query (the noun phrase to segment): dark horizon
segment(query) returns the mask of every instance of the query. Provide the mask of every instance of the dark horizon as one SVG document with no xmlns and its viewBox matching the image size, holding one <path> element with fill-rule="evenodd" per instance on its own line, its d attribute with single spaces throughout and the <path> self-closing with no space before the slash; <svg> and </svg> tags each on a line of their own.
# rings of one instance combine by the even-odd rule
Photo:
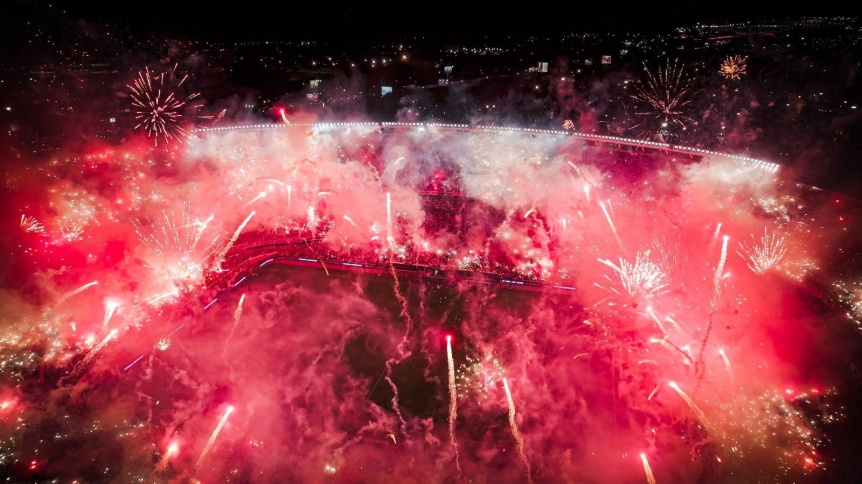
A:
<svg viewBox="0 0 862 484">
<path fill-rule="evenodd" d="M 497 39 L 512 35 L 559 35 L 569 33 L 658 33 L 705 23 L 723 24 L 731 23 L 790 20 L 805 17 L 830 16 L 853 16 L 846 6 L 825 4 L 794 6 L 773 2 L 763 5 L 723 2 L 719 5 L 691 1 L 629 6 L 590 7 L 562 15 L 539 8 L 498 17 L 496 12 L 481 14 L 429 8 L 407 17 L 407 12 L 382 7 L 376 14 L 369 9 L 343 10 L 335 14 L 311 14 L 306 11 L 297 13 L 286 7 L 265 6 L 257 10 L 248 6 L 220 9 L 187 3 L 155 2 L 125 4 L 96 2 L 35 2 L 18 0 L 11 5 L 7 12 L 12 20 L 6 29 L 14 31 L 16 14 L 26 19 L 31 8 L 65 10 L 70 20 L 120 25 L 141 33 L 174 36 L 195 40 L 223 41 L 276 40 L 313 40 L 333 42 L 366 42 L 392 41 L 416 37 L 424 37 L 442 42 L 471 41 L 485 37 Z"/>
</svg>

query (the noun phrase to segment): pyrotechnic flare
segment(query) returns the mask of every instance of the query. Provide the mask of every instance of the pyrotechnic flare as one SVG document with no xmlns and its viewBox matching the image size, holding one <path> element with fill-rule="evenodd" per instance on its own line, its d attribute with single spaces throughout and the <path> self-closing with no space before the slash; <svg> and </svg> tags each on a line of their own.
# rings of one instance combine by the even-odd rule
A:
<svg viewBox="0 0 862 484">
<path fill-rule="evenodd" d="M 48 235 L 44 227 L 36 218 L 22 214 L 20 221 L 20 226 L 23 231 L 29 233 L 33 233 L 44 236 Z"/>
<path fill-rule="evenodd" d="M 650 252 L 637 253 L 634 264 L 620 258 L 620 265 L 618 266 L 608 260 L 598 259 L 602 263 L 613 269 L 616 273 L 622 290 L 631 297 L 641 297 L 650 298 L 665 293 L 667 286 L 666 277 L 660 266 L 649 259 Z M 617 294 L 622 293 L 611 285 L 610 290 Z M 606 275 L 605 278 L 614 283 L 615 281 Z M 595 284 L 599 287 L 605 287 Z"/>
<path fill-rule="evenodd" d="M 461 471 L 458 445 L 455 436 L 455 425 L 457 417 L 457 397 L 455 379 L 455 373 L 451 342 L 452 336 L 446 335 L 447 351 L 448 373 L 448 388 L 450 396 L 449 413 L 449 433 L 450 443 L 453 449 L 455 461 L 459 474 Z"/>
<path fill-rule="evenodd" d="M 646 455 L 642 452 L 641 457 L 648 484 L 657 484 L 653 474 L 647 459 Z"/>
<path fill-rule="evenodd" d="M 199 474 L 203 463 L 206 457 L 212 448 L 228 417 L 234 410 L 234 406 L 229 406 L 209 438 L 198 459 L 195 465 L 195 475 Z"/>
<path fill-rule="evenodd" d="M 575 126 L 573 121 L 570 119 L 565 119 L 562 125 L 563 129 L 568 130 L 573 130 Z"/>
<path fill-rule="evenodd" d="M 233 246 L 236 241 L 243 230 L 255 214 L 255 211 L 252 211 L 248 216 L 239 226 L 236 230 L 231 238 L 217 257 L 216 257 L 214 265 L 215 271 L 222 272 L 221 265 L 228 253 Z"/>
<path fill-rule="evenodd" d="M 178 454 L 179 448 L 178 443 L 172 442 L 168 447 L 162 456 L 156 468 L 156 472 L 164 472 L 167 468 L 168 463 L 169 459 Z"/>
<path fill-rule="evenodd" d="M 516 413 L 514 401 L 506 378 L 503 378 L 503 382 L 507 400 L 508 408 L 508 418 L 511 429 L 516 442 L 516 448 L 519 456 L 524 466 L 527 477 L 529 482 L 532 483 L 530 464 L 525 454 L 525 447 L 523 438 L 519 432 L 515 418 Z"/>
<path fill-rule="evenodd" d="M 746 63 L 747 57 L 743 57 L 738 55 L 727 56 L 722 63 L 719 70 L 720 74 L 726 78 L 732 80 L 739 80 L 744 73 L 745 75 L 747 66 Z"/>
<path fill-rule="evenodd" d="M 63 386 L 67 380 L 74 379 L 80 376 L 98 352 L 108 344 L 118 333 L 118 329 L 113 329 L 100 343 L 89 351 L 85 357 L 78 363 L 70 374 L 62 378 L 58 382 L 58 386 Z"/>
<path fill-rule="evenodd" d="M 81 293 L 87 289 L 93 286 L 98 284 L 98 281 L 92 281 L 77 288 L 67 293 L 60 297 L 54 305 L 53 305 L 44 311 L 43 316 L 46 316 L 69 299 Z"/>
<path fill-rule="evenodd" d="M 138 122 L 134 129 L 143 128 L 149 137 L 153 137 L 156 145 L 160 136 L 167 142 L 174 140 L 181 140 L 189 135 L 181 125 L 183 111 L 199 109 L 203 104 L 192 104 L 191 101 L 199 96 L 199 92 L 184 96 L 179 94 L 179 90 L 189 77 L 185 75 L 177 81 L 176 75 L 177 63 L 174 67 L 171 71 L 152 76 L 148 68 L 139 73 L 137 78 L 132 84 L 127 86 L 131 93 L 132 104 L 135 109 L 135 118 Z"/>
<path fill-rule="evenodd" d="M 609 213 L 605 206 L 604 202 L 600 202 L 600 205 L 603 212 L 619 246 L 621 251 L 625 252 L 622 241 L 621 240 L 619 234 Z M 587 189 L 587 196 L 589 200 L 589 192 Z"/>
<path fill-rule="evenodd" d="M 719 354 L 720 354 L 722 358 L 731 381 L 731 382 L 735 382 L 735 379 L 733 371 L 729 360 L 726 354 L 723 349 L 719 349 Z"/>
<path fill-rule="evenodd" d="M 669 384 L 680 396 L 686 403 L 707 431 L 711 433 L 713 432 L 712 425 L 703 412 L 692 400 L 675 382 L 671 381 Z"/>
<path fill-rule="evenodd" d="M 167 337 L 159 340 L 156 345 L 156 349 L 160 351 L 165 351 L 170 348 L 172 342 L 171 338 Z"/>
<path fill-rule="evenodd" d="M 738 255 L 746 260 L 748 267 L 757 274 L 763 274 L 773 268 L 782 260 L 786 253 L 786 249 L 784 246 L 784 237 L 777 237 L 774 233 L 770 236 L 765 227 L 764 234 L 759 243 L 755 242 L 750 246 L 744 242 L 739 244 L 741 251 L 737 251 Z"/>
</svg>

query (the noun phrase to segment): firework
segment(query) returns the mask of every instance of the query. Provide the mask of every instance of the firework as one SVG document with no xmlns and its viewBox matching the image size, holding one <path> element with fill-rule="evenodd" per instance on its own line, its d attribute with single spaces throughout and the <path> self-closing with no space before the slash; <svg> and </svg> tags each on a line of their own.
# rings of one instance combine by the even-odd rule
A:
<svg viewBox="0 0 862 484">
<path fill-rule="evenodd" d="M 563 129 L 568 130 L 573 130 L 575 126 L 573 121 L 570 119 L 565 119 L 562 125 Z"/>
<path fill-rule="evenodd" d="M 59 380 L 58 385 L 63 386 L 66 381 L 73 380 L 80 376 L 92 360 L 111 340 L 115 338 L 118 333 L 118 329 L 112 329 L 109 333 L 101 342 L 89 351 L 86 355 L 74 368 L 72 372 Z"/>
<path fill-rule="evenodd" d="M 102 325 L 103 329 L 107 329 L 107 325 L 110 320 L 116 311 L 120 306 L 120 304 L 113 300 L 105 300 L 104 304 L 105 306 L 105 314 L 103 319 L 103 323 Z"/>
<path fill-rule="evenodd" d="M 160 351 L 164 351 L 168 350 L 171 346 L 172 342 L 171 338 L 167 337 L 159 340 L 156 345 L 156 349 Z"/>
<path fill-rule="evenodd" d="M 738 55 L 732 55 L 725 58 L 720 67 L 719 73 L 727 79 L 732 80 L 739 80 L 746 72 L 746 66 L 747 57 L 743 57 Z"/>
<path fill-rule="evenodd" d="M 228 164 L 228 174 L 235 182 L 234 189 L 238 189 L 243 186 L 249 184 L 262 177 L 266 176 L 266 167 L 261 158 L 261 149 L 257 146 L 241 143 L 237 146 L 232 148 L 229 153 L 227 158 Z"/>
<path fill-rule="evenodd" d="M 648 314 L 653 320 L 659 328 L 661 330 L 662 334 L 666 334 L 666 330 L 658 317 L 653 310 L 651 306 L 646 309 Z"/>
<path fill-rule="evenodd" d="M 623 245 L 616 227 L 604 203 L 605 202 L 599 202 L 600 206 L 611 229 L 620 248 L 620 249 L 624 251 Z M 585 188 L 587 195 L 589 201 L 589 191 Z"/>
<path fill-rule="evenodd" d="M 715 246 L 718 240 L 721 230 L 721 226 L 723 225 L 719 222 L 716 226 L 716 228 L 711 239 L 708 251 L 711 252 Z"/>
<path fill-rule="evenodd" d="M 687 98 L 691 88 L 691 83 L 682 66 L 675 60 L 672 64 L 668 58 L 666 65 L 658 68 L 654 75 L 644 64 L 647 79 L 645 83 L 636 83 L 633 98 L 642 108 L 637 114 L 651 118 L 661 123 L 662 128 L 672 124 L 684 129 L 686 128 L 686 122 L 691 119 L 685 114 L 684 109 L 690 102 Z"/>
<path fill-rule="evenodd" d="M 83 292 L 89 288 L 98 284 L 98 281 L 92 281 L 64 294 L 58 299 L 56 303 L 47 309 L 44 313 L 46 315 L 53 311 L 58 307 L 71 298 Z"/>
<path fill-rule="evenodd" d="M 764 234 L 760 239 L 759 243 L 754 240 L 751 246 L 743 242 L 739 244 L 741 251 L 737 251 L 738 255 L 746 260 L 748 266 L 754 273 L 762 275 L 777 265 L 784 257 L 787 251 L 784 245 L 784 237 L 776 237 L 776 234 L 769 235 L 766 229 L 764 229 Z"/>
<path fill-rule="evenodd" d="M 640 454 L 643 465 L 646 477 L 648 484 L 656 484 L 656 481 L 649 464 L 645 453 Z"/>
<path fill-rule="evenodd" d="M 465 398 L 469 392 L 474 392 L 483 400 L 488 398 L 491 392 L 502 378 L 504 374 L 504 370 L 497 359 L 489 355 L 482 360 L 477 360 L 467 356 L 468 362 L 459 366 L 457 373 L 458 380 L 457 385 L 460 398 Z"/>
<path fill-rule="evenodd" d="M 454 361 L 452 353 L 451 341 L 452 337 L 449 335 L 446 336 L 447 350 L 448 376 L 448 387 L 450 395 L 449 412 L 449 433 L 450 443 L 453 449 L 457 469 L 460 474 L 460 463 L 458 447 L 455 435 L 455 425 L 457 417 L 457 398 L 455 378 Z"/>
<path fill-rule="evenodd" d="M 514 401 L 506 378 L 502 378 L 508 406 L 508 419 L 513 436 L 516 442 L 516 448 L 520 459 L 524 466 L 528 481 L 528 482 L 532 483 L 531 471 L 530 463 L 525 454 L 525 447 L 523 438 L 520 433 L 515 418 L 516 414 Z"/>
<path fill-rule="evenodd" d="M 388 191 L 386 194 L 386 224 L 387 234 L 386 239 L 388 243 L 390 250 L 392 250 L 394 243 L 394 239 L 392 229 L 391 199 L 390 193 Z"/>
<path fill-rule="evenodd" d="M 203 221 L 191 216 L 189 208 L 187 204 L 178 217 L 173 213 L 162 212 L 162 217 L 154 221 L 148 220 L 133 220 L 139 240 L 149 251 L 152 256 L 150 266 L 162 279 L 168 281 L 176 289 L 192 287 L 199 283 L 203 274 L 205 260 L 211 256 L 218 237 L 215 236 L 206 243 L 202 243 L 203 235 L 213 218 L 212 214 Z"/>
<path fill-rule="evenodd" d="M 61 218 L 57 223 L 57 230 L 56 228 L 57 235 L 54 239 L 54 243 L 71 243 L 80 240 L 84 230 L 84 228 L 82 224 L 72 218 Z"/>
<path fill-rule="evenodd" d="M 171 70 L 154 76 L 147 67 L 143 72 L 138 72 L 138 76 L 132 84 L 128 85 L 134 110 L 135 118 L 138 122 L 134 129 L 143 129 L 149 137 L 153 138 L 156 146 L 160 137 L 167 142 L 174 140 L 180 140 L 188 136 L 187 131 L 181 125 L 184 110 L 201 108 L 202 104 L 192 104 L 192 100 L 198 97 L 200 93 L 195 93 L 185 96 L 181 95 L 178 91 L 189 77 L 185 75 L 178 79 L 176 71 L 177 65 Z"/>
<path fill-rule="evenodd" d="M 731 382 L 735 382 L 735 378 L 733 372 L 729 359 L 723 349 L 719 349 L 719 353 L 725 365 L 726 370 L 730 378 Z"/>
<path fill-rule="evenodd" d="M 38 235 L 47 236 L 45 228 L 36 218 L 22 214 L 20 221 L 20 227 L 24 232 L 29 233 L 33 233 Z"/>
<path fill-rule="evenodd" d="M 692 400 L 674 381 L 669 382 L 669 386 L 674 389 L 689 407 L 707 431 L 712 432 L 712 425 L 704 413 Z"/>
<path fill-rule="evenodd" d="M 234 406 L 229 406 L 220 420 L 218 424 L 210 436 L 200 455 L 195 464 L 195 475 L 199 474 L 204 461 L 214 444 L 218 436 L 230 415 L 234 410 Z"/>
<path fill-rule="evenodd" d="M 241 233 L 254 215 L 256 211 L 252 211 L 237 228 L 231 238 L 219 254 L 215 259 L 214 265 L 216 272 L 222 272 L 221 264 Z"/>
<path fill-rule="evenodd" d="M 614 270 L 618 278 L 617 282 L 608 276 L 604 277 L 613 283 L 618 282 L 621 290 L 632 297 L 640 297 L 651 298 L 666 292 L 667 284 L 666 276 L 662 271 L 660 266 L 649 259 L 650 251 L 637 254 L 634 263 L 629 262 L 621 258 L 619 260 L 620 264 L 616 265 L 608 260 L 600 259 L 598 261 Z M 610 290 L 617 294 L 623 294 L 611 285 Z"/>
</svg>

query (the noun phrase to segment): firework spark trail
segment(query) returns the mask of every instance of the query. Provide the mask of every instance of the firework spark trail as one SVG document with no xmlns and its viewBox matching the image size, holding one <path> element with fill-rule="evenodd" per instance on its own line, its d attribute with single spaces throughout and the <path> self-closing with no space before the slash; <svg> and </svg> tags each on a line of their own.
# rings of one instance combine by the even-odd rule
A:
<svg viewBox="0 0 862 484">
<path fill-rule="evenodd" d="M 605 203 L 600 201 L 599 203 L 602 210 L 618 244 L 622 252 L 625 253 L 625 249 L 622 242 L 616 227 L 607 209 L 606 208 Z"/>
<path fill-rule="evenodd" d="M 719 353 L 723 360 L 727 371 L 729 376 L 732 383 L 735 383 L 735 376 L 732 369 L 729 359 L 723 349 L 719 349 Z"/>
<path fill-rule="evenodd" d="M 282 119 L 282 120 L 285 124 L 289 125 L 291 124 L 286 115 L 286 113 L 284 109 L 280 109 L 280 115 Z"/>
<path fill-rule="evenodd" d="M 506 378 L 503 378 L 503 382 L 507 400 L 508 408 L 508 420 L 514 437 L 516 441 L 516 448 L 519 456 L 524 466 L 527 477 L 529 483 L 532 483 L 531 470 L 530 464 L 525 454 L 525 447 L 523 438 L 519 432 L 515 418 L 516 413 L 514 401 Z"/>
<path fill-rule="evenodd" d="M 389 191 L 386 194 L 386 213 L 387 235 L 387 243 L 388 241 L 390 252 L 393 248 L 394 242 L 392 231 L 391 201 L 391 197 Z"/>
<path fill-rule="evenodd" d="M 682 333 L 682 329 L 680 325 L 672 318 L 666 315 L 665 320 L 665 321 L 671 323 L 676 330 Z"/>
<path fill-rule="evenodd" d="M 225 343 L 222 348 L 222 353 L 224 357 L 227 350 L 229 340 L 232 340 L 234 334 L 237 328 L 242 314 L 243 308 L 243 304 L 246 294 L 242 294 L 240 298 L 233 316 L 234 323 L 228 336 L 225 341 Z"/>
<path fill-rule="evenodd" d="M 664 326 L 661 322 L 660 320 L 653 310 L 651 306 L 648 306 L 646 310 L 648 314 L 658 326 L 662 333 L 666 335 L 666 330 Z"/>
<path fill-rule="evenodd" d="M 450 395 L 449 416 L 449 434 L 450 442 L 452 446 L 457 470 L 460 476 L 461 470 L 458 445 L 455 436 L 455 425 L 457 417 L 457 394 L 456 389 L 454 361 L 452 351 L 451 341 L 452 337 L 449 335 L 446 336 L 447 348 L 448 376 L 448 387 Z"/>
<path fill-rule="evenodd" d="M 717 225 L 708 248 L 708 252 L 712 252 L 713 248 L 714 248 L 717 242 L 719 237 L 722 224 L 720 221 Z"/>
<path fill-rule="evenodd" d="M 649 464 L 647 460 L 646 454 L 642 453 L 640 456 L 642 461 L 648 484 L 656 484 L 656 481 Z"/>
<path fill-rule="evenodd" d="M 396 355 L 391 358 L 387 359 L 385 367 L 385 378 L 387 382 L 393 390 L 392 404 L 401 424 L 403 432 L 406 432 L 406 422 L 400 410 L 398 389 L 391 377 L 393 366 L 407 357 L 409 353 L 405 348 L 408 342 L 408 339 L 413 327 L 413 321 L 409 314 L 408 301 L 401 293 L 399 280 L 393 264 L 390 258 L 389 268 L 393 277 L 394 285 L 393 284 L 394 293 L 402 308 L 400 316 L 404 318 L 406 325 L 404 334 L 396 349 Z"/>
<path fill-rule="evenodd" d="M 292 185 L 288 185 L 287 187 L 288 199 L 288 208 L 290 208 L 292 203 Z"/>
<path fill-rule="evenodd" d="M 58 386 L 64 386 L 66 381 L 79 377 L 99 351 L 107 345 L 111 340 L 115 338 L 118 333 L 118 329 L 113 329 L 100 343 L 88 352 L 84 359 L 83 359 L 76 365 L 71 373 L 65 377 L 61 378 L 58 382 Z"/>
<path fill-rule="evenodd" d="M 677 346 L 666 338 L 651 338 L 649 341 L 652 343 L 659 344 L 667 349 L 672 352 L 677 352 L 681 354 L 686 360 L 687 364 L 693 364 L 691 356 L 685 351 Z"/>
<path fill-rule="evenodd" d="M 669 386 L 675 390 L 686 403 L 704 427 L 709 433 L 713 433 L 713 428 L 711 422 L 709 421 L 704 413 L 693 401 L 674 381 L 669 382 Z"/>
<path fill-rule="evenodd" d="M 765 273 L 778 264 L 783 258 L 787 251 L 784 245 L 784 237 L 776 238 L 775 234 L 769 235 L 764 227 L 764 234 L 761 238 L 759 244 L 755 242 L 750 246 L 743 242 L 739 244 L 741 250 L 736 253 L 747 262 L 747 266 L 755 273 L 761 275 Z"/>
<path fill-rule="evenodd" d="M 245 204 L 244 204 L 242 208 L 245 208 L 259 200 L 265 198 L 267 194 L 267 192 L 263 191 L 265 192 L 260 192 L 257 196 Z"/>
<path fill-rule="evenodd" d="M 358 228 L 357 224 L 348 216 L 344 214 L 343 219 L 350 223 L 353 227 Z"/>
<path fill-rule="evenodd" d="M 721 281 L 727 256 L 727 249 L 729 236 L 724 235 L 720 258 L 713 277 L 713 296 L 707 329 L 702 342 L 697 361 L 696 366 L 700 374 L 698 380 L 698 384 L 694 389 L 697 390 L 702 380 L 704 368 L 703 361 L 704 352 L 709 338 L 719 303 L 721 294 Z"/>
<path fill-rule="evenodd" d="M 221 265 L 230 250 L 231 249 L 241 233 L 254 215 L 255 215 L 255 211 L 252 211 L 248 216 L 239 226 L 236 230 L 233 235 L 224 248 L 215 260 L 214 265 L 216 272 L 222 272 Z"/>
<path fill-rule="evenodd" d="M 195 465 L 195 475 L 199 474 L 203 463 L 206 457 L 212 448 L 228 417 L 234 410 L 234 406 L 229 406 L 209 438 L 198 459 Z"/>
<path fill-rule="evenodd" d="M 98 281 L 92 281 L 66 293 L 58 299 L 56 303 L 51 306 L 45 311 L 43 315 L 46 315 L 53 311 L 69 299 L 81 293 L 87 289 L 98 284 Z"/>
<path fill-rule="evenodd" d="M 651 400 L 658 392 L 660 389 L 662 385 L 662 384 L 661 380 L 651 392 L 649 395 L 647 400 Z"/>
<path fill-rule="evenodd" d="M 117 302 L 109 300 L 105 301 L 105 313 L 102 326 L 103 330 L 107 329 L 107 325 L 110 320 L 116 311 L 120 306 Z"/>
</svg>

